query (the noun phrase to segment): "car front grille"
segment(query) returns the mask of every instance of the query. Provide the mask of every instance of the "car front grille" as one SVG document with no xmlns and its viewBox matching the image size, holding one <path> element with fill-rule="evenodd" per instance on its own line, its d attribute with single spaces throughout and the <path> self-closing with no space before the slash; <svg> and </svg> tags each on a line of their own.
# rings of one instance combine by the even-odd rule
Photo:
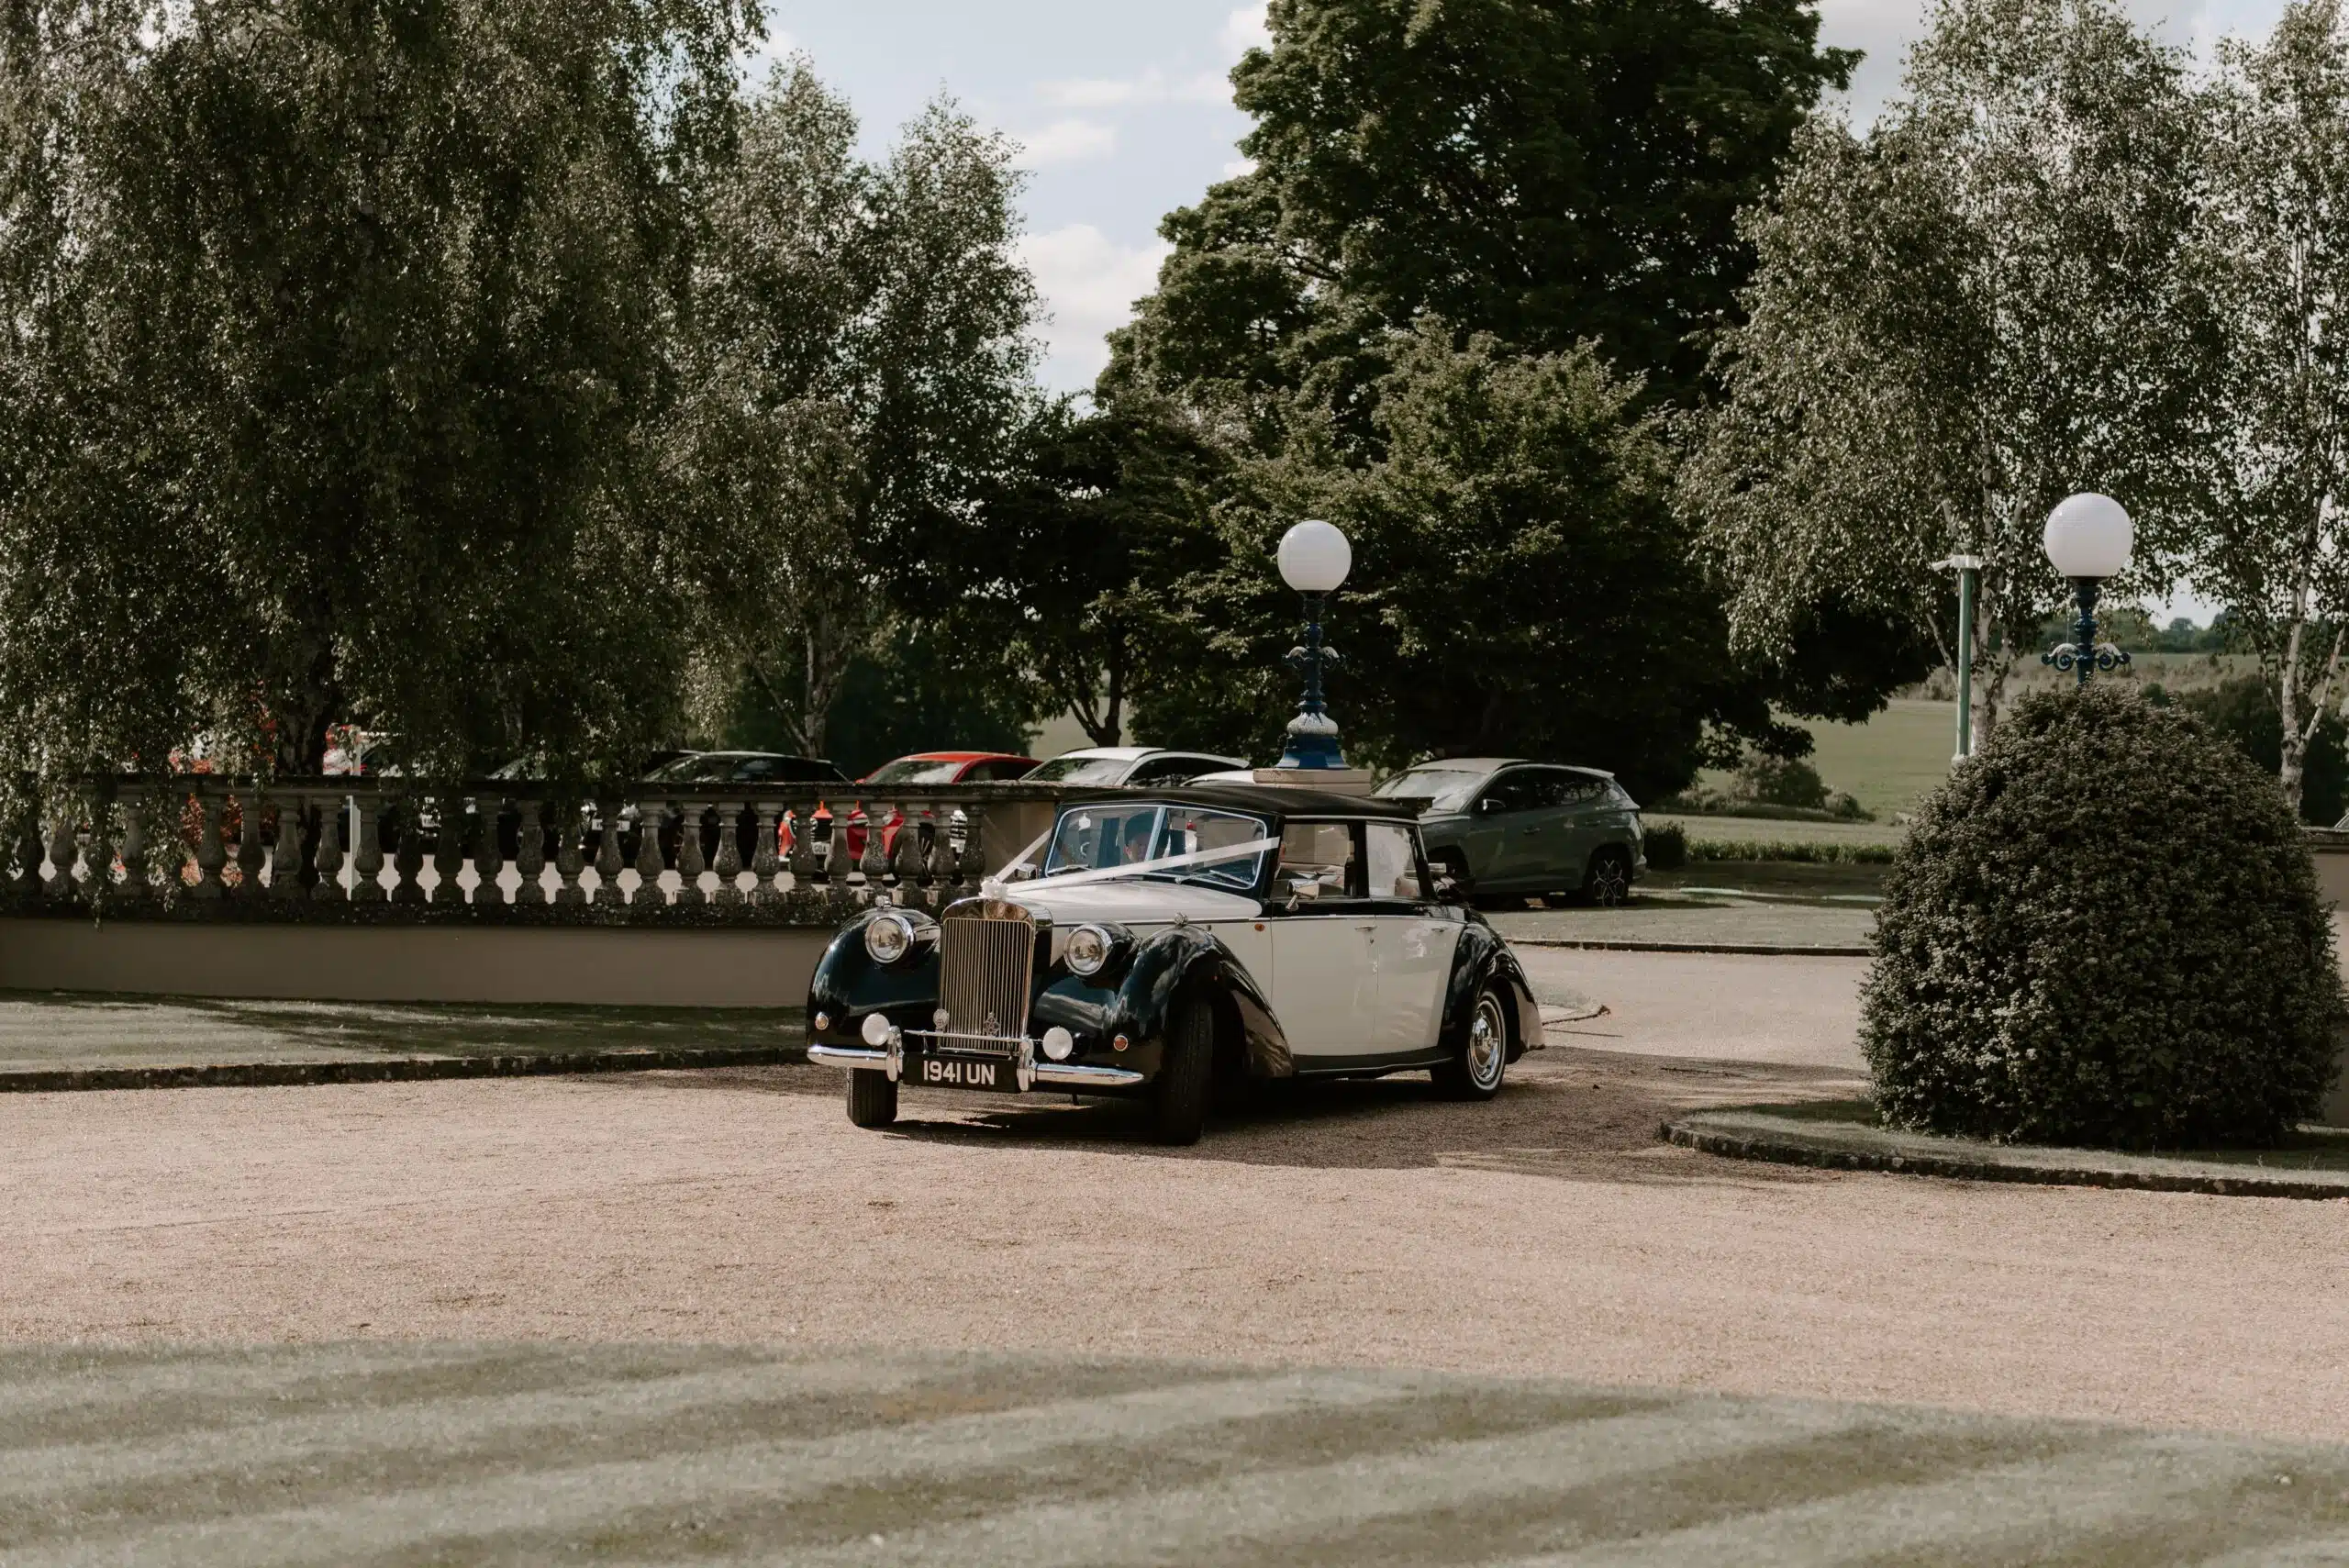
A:
<svg viewBox="0 0 2349 1568">
<path fill-rule="evenodd" d="M 942 922 L 941 1006 L 946 1020 L 930 1039 L 948 1050 L 1014 1055 L 1028 1026 L 1037 929 L 1029 913 L 1014 905 L 990 904 L 948 912 Z"/>
</svg>

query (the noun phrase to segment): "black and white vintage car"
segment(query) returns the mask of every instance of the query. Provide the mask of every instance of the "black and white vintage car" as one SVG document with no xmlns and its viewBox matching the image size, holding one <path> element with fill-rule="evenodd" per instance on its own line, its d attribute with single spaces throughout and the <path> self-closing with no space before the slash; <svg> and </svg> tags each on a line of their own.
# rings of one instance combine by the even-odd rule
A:
<svg viewBox="0 0 2349 1568">
<path fill-rule="evenodd" d="M 929 913 L 885 905 L 860 915 L 837 934 L 817 969 L 809 995 L 810 1060 L 848 1070 L 847 1110 L 857 1126 L 884 1127 L 896 1119 L 901 1085 L 1009 1094 L 1052 1091 L 1145 1100 L 1160 1140 L 1186 1144 L 1199 1138 L 1216 1088 L 1250 1080 L 1428 1072 L 1445 1094 L 1486 1099 L 1498 1092 L 1508 1062 L 1542 1040 L 1538 1009 L 1518 960 L 1489 926 L 1431 877 L 1415 815 L 1409 807 L 1293 788 L 1230 784 L 1076 798 L 1062 805 L 1052 832 L 979 896 Z"/>
</svg>

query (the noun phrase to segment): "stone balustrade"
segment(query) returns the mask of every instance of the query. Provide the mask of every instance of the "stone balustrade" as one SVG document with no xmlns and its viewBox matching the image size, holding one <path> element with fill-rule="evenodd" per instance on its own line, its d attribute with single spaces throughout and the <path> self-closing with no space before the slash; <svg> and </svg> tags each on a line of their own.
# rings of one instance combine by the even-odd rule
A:
<svg viewBox="0 0 2349 1568">
<path fill-rule="evenodd" d="M 629 784 L 568 793 L 511 782 L 444 786 L 387 777 L 248 781 L 195 773 L 162 780 L 107 779 L 57 795 L 11 830 L 0 873 L 17 910 L 95 911 L 104 917 L 460 920 L 495 918 L 565 923 L 832 923 L 879 899 L 933 907 L 972 893 L 1048 825 L 1061 788 L 1017 784 L 894 786 L 863 795 L 860 786 Z"/>
</svg>

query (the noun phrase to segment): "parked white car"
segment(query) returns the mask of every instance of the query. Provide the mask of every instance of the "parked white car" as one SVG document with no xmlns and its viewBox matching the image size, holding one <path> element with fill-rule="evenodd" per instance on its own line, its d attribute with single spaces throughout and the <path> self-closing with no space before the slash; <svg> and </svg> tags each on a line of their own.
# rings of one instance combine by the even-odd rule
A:
<svg viewBox="0 0 2349 1568">
<path fill-rule="evenodd" d="M 1375 1076 L 1425 1070 L 1445 1094 L 1485 1100 L 1499 1092 L 1508 1062 L 1542 1042 L 1539 1011 L 1518 960 L 1487 923 L 1433 883 L 1411 808 L 1286 787 L 1218 785 L 1076 799 L 1062 806 L 1047 842 L 1008 879 L 941 914 L 881 905 L 841 928 L 818 965 L 809 992 L 810 1060 L 848 1070 L 848 1115 L 860 1127 L 894 1121 L 901 1085 L 1010 1094 L 1046 1090 L 1143 1099 L 1162 1142 L 1196 1141 L 1219 1080 Z"/>
<path fill-rule="evenodd" d="M 1141 747 L 1086 748 L 1063 753 L 1023 775 L 1021 782 L 1084 786 L 1163 787 L 1184 784 L 1207 773 L 1245 768 L 1248 764 L 1238 759 L 1165 749 Z"/>
</svg>

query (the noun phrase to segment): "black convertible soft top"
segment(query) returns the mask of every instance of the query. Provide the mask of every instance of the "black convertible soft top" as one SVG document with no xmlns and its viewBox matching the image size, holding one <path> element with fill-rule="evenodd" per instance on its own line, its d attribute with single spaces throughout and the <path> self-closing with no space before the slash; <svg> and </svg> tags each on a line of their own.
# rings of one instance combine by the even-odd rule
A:
<svg viewBox="0 0 2349 1568">
<path fill-rule="evenodd" d="M 1346 795 L 1283 785 L 1218 784 L 1074 791 L 1067 800 L 1158 800 L 1278 817 L 1354 818 L 1416 822 L 1419 813 L 1409 806 L 1363 796 Z"/>
</svg>

